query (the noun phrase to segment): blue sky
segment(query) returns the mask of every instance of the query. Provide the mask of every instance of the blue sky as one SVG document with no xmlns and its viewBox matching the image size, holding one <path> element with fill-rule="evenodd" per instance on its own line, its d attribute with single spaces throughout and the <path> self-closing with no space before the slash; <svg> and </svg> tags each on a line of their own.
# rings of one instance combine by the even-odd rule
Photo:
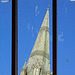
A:
<svg viewBox="0 0 75 75">
<path fill-rule="evenodd" d="M 19 0 L 18 5 L 18 75 L 20 75 L 20 72 L 24 64 L 26 59 L 28 60 L 30 55 L 35 42 L 37 36 L 43 20 L 47 10 L 49 4 L 50 6 L 49 18 L 50 24 L 50 42 L 50 61 L 52 66 L 52 39 L 51 41 L 52 35 L 52 0 Z M 74 61 L 75 53 L 75 34 L 75 19 L 74 21 L 75 15 L 75 2 L 72 2 L 68 0 L 58 0 L 57 3 L 58 4 L 57 9 L 57 75 L 70 75 L 75 73 L 75 59 Z M 7 3 L 0 3 L 0 75 L 11 75 L 11 49 L 12 43 L 11 45 L 12 37 L 12 9 L 11 0 Z M 51 70 L 52 72 L 52 68 L 51 66 Z"/>
<path fill-rule="evenodd" d="M 58 37 L 57 46 L 57 75 L 68 75 L 75 74 L 75 64 L 74 66 L 75 62 L 75 2 L 72 2 L 68 0 L 58 0 L 57 4 L 58 2 L 57 11 L 57 33 Z M 60 36 L 61 40 L 59 38 Z"/>
<path fill-rule="evenodd" d="M 11 29 L 12 23 L 12 5 L 11 1 L 7 3 L 1 3 L 0 1 L 0 75 L 11 75 L 11 42 L 12 40 L 11 41 L 12 35 L 11 33 L 12 29 L 11 31 L 12 27 Z"/>
<path fill-rule="evenodd" d="M 50 33 L 53 33 L 51 32 L 52 28 L 51 30 L 52 26 L 52 2 L 49 0 L 42 0 L 44 1 L 40 0 L 26 0 L 22 1 L 24 0 L 19 0 L 19 6 L 18 4 L 19 8 L 18 12 L 19 10 L 18 17 L 19 17 L 18 22 L 19 26 L 18 27 L 19 30 L 18 31 L 19 34 L 18 35 L 19 39 L 18 37 L 19 42 L 18 47 L 19 45 L 18 51 L 19 49 L 18 55 L 19 53 L 18 58 L 19 56 L 18 61 L 18 68 L 19 66 L 18 71 L 19 75 L 20 73 L 20 72 L 24 64 L 26 59 L 27 59 L 27 62 L 29 58 L 33 47 L 39 31 L 45 15 L 48 7 L 50 4 L 50 11 L 49 15 L 50 13 L 49 19 L 50 17 Z M 52 54 L 51 52 L 50 54 Z"/>
</svg>

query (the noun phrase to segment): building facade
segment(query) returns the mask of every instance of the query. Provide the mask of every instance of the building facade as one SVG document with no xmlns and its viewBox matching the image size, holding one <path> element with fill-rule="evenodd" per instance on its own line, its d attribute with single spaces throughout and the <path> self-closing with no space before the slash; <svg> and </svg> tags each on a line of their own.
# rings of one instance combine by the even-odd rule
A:
<svg viewBox="0 0 75 75">
<path fill-rule="evenodd" d="M 25 63 L 21 71 L 20 75 L 51 75 L 50 68 L 50 63 L 49 56 L 50 58 L 49 51 L 49 8 L 48 8 L 45 16 L 42 24 L 39 32 L 36 40 L 33 48 L 29 59 L 27 65 L 25 60 Z"/>
</svg>

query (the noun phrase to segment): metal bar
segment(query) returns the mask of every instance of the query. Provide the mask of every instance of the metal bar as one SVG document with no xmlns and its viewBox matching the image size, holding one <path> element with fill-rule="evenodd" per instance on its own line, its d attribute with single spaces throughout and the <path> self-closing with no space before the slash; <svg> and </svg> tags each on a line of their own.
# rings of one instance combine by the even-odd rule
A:
<svg viewBox="0 0 75 75">
<path fill-rule="evenodd" d="M 12 75 L 18 75 L 18 16 L 17 12 L 18 8 L 17 9 L 18 5 L 17 7 L 18 3 L 17 5 L 18 1 L 16 0 L 12 0 Z"/>
<path fill-rule="evenodd" d="M 53 0 L 53 75 L 57 75 L 57 0 Z"/>
</svg>

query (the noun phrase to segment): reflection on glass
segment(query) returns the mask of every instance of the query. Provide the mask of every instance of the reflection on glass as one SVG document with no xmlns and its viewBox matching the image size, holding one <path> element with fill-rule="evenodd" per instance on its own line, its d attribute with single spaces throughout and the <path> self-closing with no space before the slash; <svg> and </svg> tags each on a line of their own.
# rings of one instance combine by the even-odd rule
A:
<svg viewBox="0 0 75 75">
<path fill-rule="evenodd" d="M 12 38 L 11 40 L 12 36 L 10 35 L 12 35 L 11 31 L 12 27 L 11 29 L 12 23 L 12 4 L 10 0 L 10 3 L 4 4 L 0 2 L 0 75 L 11 75 L 11 50 L 12 52 L 11 48 L 11 44 Z"/>
<path fill-rule="evenodd" d="M 49 7 L 51 9 L 46 9 L 48 8 L 48 5 L 52 5 L 52 2 L 48 0 L 44 0 L 42 3 L 42 0 L 23 0 L 25 1 L 19 0 L 18 9 L 19 7 L 19 13 L 18 11 L 19 15 L 18 13 L 19 18 L 18 22 L 19 26 L 18 32 L 19 34 L 19 43 L 18 50 L 19 48 L 18 53 L 19 51 L 18 56 L 18 74 L 21 75 L 22 73 L 22 72 L 26 71 L 25 74 L 27 71 L 27 75 L 29 74 L 30 75 L 33 73 L 35 74 L 33 75 L 37 74 L 41 73 L 40 74 L 48 73 L 48 74 L 52 73 L 52 44 L 51 46 L 52 42 L 51 38 L 52 34 L 52 20 L 51 22 L 52 14 L 52 7 Z M 38 69 L 36 68 L 32 68 L 33 65 L 36 65 L 37 61 L 38 63 L 37 67 L 40 66 L 40 68 Z M 27 69 L 25 70 L 24 65 L 24 63 L 27 58 L 27 63 L 26 65 Z M 41 72 L 40 70 L 41 67 Z M 49 55 L 50 53 L 50 57 Z M 34 69 L 34 71 L 32 70 Z"/>
<path fill-rule="evenodd" d="M 57 33 L 58 37 L 57 42 L 57 75 L 68 75 L 75 74 L 75 64 L 74 66 L 75 60 L 74 61 L 75 57 L 75 2 L 74 2 L 70 0 L 58 0 L 57 3 L 58 4 L 57 7 L 57 31 L 58 29 Z"/>
<path fill-rule="evenodd" d="M 9 0 L 0 0 L 0 2 L 5 3 L 11 1 Z"/>
</svg>

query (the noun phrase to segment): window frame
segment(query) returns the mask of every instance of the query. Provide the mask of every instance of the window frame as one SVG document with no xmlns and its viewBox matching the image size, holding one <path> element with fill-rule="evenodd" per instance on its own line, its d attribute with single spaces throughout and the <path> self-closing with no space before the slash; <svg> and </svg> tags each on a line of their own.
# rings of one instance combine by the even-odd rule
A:
<svg viewBox="0 0 75 75">
<path fill-rule="evenodd" d="M 18 0 L 12 0 L 12 75 L 18 75 Z M 52 7 L 53 11 L 53 75 L 57 75 L 57 0 L 53 0 L 53 9 Z"/>
</svg>

